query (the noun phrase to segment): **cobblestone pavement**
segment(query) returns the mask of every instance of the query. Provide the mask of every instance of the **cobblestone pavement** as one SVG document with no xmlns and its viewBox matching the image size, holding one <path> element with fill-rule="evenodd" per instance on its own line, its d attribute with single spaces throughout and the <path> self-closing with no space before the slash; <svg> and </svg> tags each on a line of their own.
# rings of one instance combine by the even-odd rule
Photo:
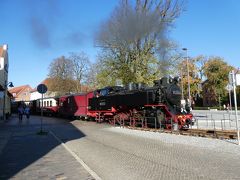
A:
<svg viewBox="0 0 240 180">
<path fill-rule="evenodd" d="M 140 180 L 151 179 L 190 180 L 200 179 L 235 180 L 240 179 L 240 147 L 230 143 L 219 140 L 158 133 L 129 130 L 125 128 L 113 127 L 106 124 L 98 124 L 94 122 L 80 121 L 75 121 L 69 122 L 64 120 L 53 118 L 44 118 L 43 124 L 44 129 L 51 131 L 58 138 L 74 153 L 96 173 L 100 177 L 105 180 L 120 179 L 136 179 Z M 4 132 L 8 139 L 7 143 L 0 145 L 3 146 L 0 156 L 0 179 L 6 179 L 10 178 L 15 179 L 93 179 L 90 175 L 54 138 L 50 133 L 46 136 L 38 136 L 34 133 L 39 129 L 39 118 L 35 116 L 35 121 L 25 122 L 21 125 L 17 125 L 13 120 L 8 123 L 8 132 Z M 0 126 L 0 138 L 2 133 L 4 127 Z"/>
<path fill-rule="evenodd" d="M 154 135 L 160 138 L 150 139 L 146 135 L 151 132 L 138 132 L 142 136 L 138 136 L 133 133 L 126 133 L 126 131 L 134 131 L 121 128 L 116 128 L 103 124 L 97 124 L 93 122 L 75 121 L 71 123 L 81 130 L 86 136 L 83 138 L 66 142 L 66 145 L 80 157 L 90 167 L 103 179 L 168 179 L 179 180 L 210 179 L 224 180 L 229 179 L 240 179 L 240 174 L 239 170 L 240 164 L 240 148 L 236 145 L 218 140 L 183 136 L 169 135 L 168 139 L 163 140 L 164 134 L 156 134 Z M 62 130 L 61 133 L 55 133 L 63 139 L 66 135 Z M 184 139 L 184 143 L 179 143 L 180 139 Z M 187 138 L 195 138 L 190 141 Z M 198 147 L 198 139 L 201 144 Z M 227 148 L 221 148 L 223 146 L 227 146 Z"/>
<path fill-rule="evenodd" d="M 92 177 L 77 161 L 55 138 L 51 133 L 44 135 L 37 135 L 37 133 L 40 129 L 40 118 L 31 116 L 30 121 L 25 120 L 21 123 L 19 123 L 15 116 L 8 122 L 0 125 L 0 179 L 20 179 L 24 180 L 35 179 L 56 179 L 60 180 L 67 179 L 83 179 L 88 180 L 93 179 Z M 71 124 L 61 120 L 60 119 L 44 118 L 43 123 L 43 131 L 49 131 L 54 125 L 57 132 L 58 127 L 64 126 L 71 130 L 68 135 L 69 140 L 82 138 L 84 135 Z"/>
</svg>

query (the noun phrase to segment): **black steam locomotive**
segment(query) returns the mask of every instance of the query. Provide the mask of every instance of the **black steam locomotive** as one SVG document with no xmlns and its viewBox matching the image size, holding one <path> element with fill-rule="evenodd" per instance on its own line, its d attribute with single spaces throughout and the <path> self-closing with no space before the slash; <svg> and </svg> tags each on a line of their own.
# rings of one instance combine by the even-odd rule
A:
<svg viewBox="0 0 240 180">
<path fill-rule="evenodd" d="M 131 83 L 125 88 L 117 86 L 113 87 L 108 87 L 94 91 L 94 97 L 89 99 L 89 106 L 88 108 L 89 112 L 96 113 L 96 117 L 100 120 L 107 119 L 113 123 L 128 124 L 132 126 L 138 126 L 147 127 L 151 126 L 167 128 L 168 129 L 172 128 L 172 126 L 177 124 L 179 128 L 188 128 L 191 123 L 192 125 L 192 114 L 190 113 L 190 109 L 189 105 L 181 104 L 181 90 L 179 85 L 180 79 L 179 77 L 171 78 L 173 77 L 164 77 L 159 80 L 154 81 L 154 87 L 148 87 L 141 84 L 135 84 Z"/>
</svg>

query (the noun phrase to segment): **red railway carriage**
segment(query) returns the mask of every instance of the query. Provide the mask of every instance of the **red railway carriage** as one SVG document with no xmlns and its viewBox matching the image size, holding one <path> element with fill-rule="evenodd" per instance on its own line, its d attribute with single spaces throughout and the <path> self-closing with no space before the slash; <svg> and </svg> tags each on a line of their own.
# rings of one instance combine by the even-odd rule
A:
<svg viewBox="0 0 240 180">
<path fill-rule="evenodd" d="M 59 114 L 60 116 L 71 117 L 87 117 L 88 111 L 88 99 L 93 97 L 93 92 L 89 92 L 89 93 L 76 94 L 63 96 L 59 98 Z"/>
</svg>

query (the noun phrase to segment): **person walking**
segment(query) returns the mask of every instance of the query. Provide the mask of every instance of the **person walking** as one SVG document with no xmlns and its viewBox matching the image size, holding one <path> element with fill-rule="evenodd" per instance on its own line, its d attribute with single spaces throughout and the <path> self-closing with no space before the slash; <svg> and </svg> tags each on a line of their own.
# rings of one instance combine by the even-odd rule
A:
<svg viewBox="0 0 240 180">
<path fill-rule="evenodd" d="M 30 116 L 30 110 L 29 106 L 26 106 L 24 110 L 24 114 L 26 115 L 27 120 L 29 120 Z"/>
<path fill-rule="evenodd" d="M 19 123 L 20 122 L 21 122 L 23 117 L 24 111 L 24 109 L 22 105 L 21 104 L 18 108 Z"/>
<path fill-rule="evenodd" d="M 223 110 L 226 110 L 226 106 L 227 105 L 223 104 Z"/>
</svg>

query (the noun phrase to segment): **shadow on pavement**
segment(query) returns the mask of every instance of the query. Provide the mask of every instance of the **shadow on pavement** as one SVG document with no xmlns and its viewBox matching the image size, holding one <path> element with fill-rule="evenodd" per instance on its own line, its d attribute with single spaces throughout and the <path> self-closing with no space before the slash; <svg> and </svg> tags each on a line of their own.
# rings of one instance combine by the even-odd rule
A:
<svg viewBox="0 0 240 180">
<path fill-rule="evenodd" d="M 41 121 L 39 116 L 32 116 L 28 122 L 25 118 L 20 124 L 15 114 L 7 123 L 1 124 L 0 129 L 0 135 L 1 141 L 8 137 L 7 142 L 4 147 L 0 150 L 0 179 L 7 179 L 12 178 L 18 173 L 25 173 L 25 175 L 30 174 L 35 174 L 29 171 L 24 172 L 26 168 L 30 165 L 32 165 L 35 167 L 30 169 L 36 172 L 43 168 L 52 164 L 64 164 L 65 162 L 60 161 L 66 161 L 71 158 L 63 158 L 69 156 L 69 153 L 64 149 L 60 147 L 57 151 L 55 148 L 59 146 L 60 142 L 56 140 L 56 139 L 50 132 L 53 132 L 58 138 L 64 142 L 82 138 L 86 135 L 66 120 L 54 118 L 43 117 L 43 130 L 48 132 L 46 135 L 37 135 L 37 133 L 40 129 Z M 9 137 L 7 134 L 11 134 Z M 41 163 L 38 163 L 40 159 Z M 50 153 L 52 155 L 47 155 Z M 46 172 L 48 171 L 46 168 Z"/>
</svg>

